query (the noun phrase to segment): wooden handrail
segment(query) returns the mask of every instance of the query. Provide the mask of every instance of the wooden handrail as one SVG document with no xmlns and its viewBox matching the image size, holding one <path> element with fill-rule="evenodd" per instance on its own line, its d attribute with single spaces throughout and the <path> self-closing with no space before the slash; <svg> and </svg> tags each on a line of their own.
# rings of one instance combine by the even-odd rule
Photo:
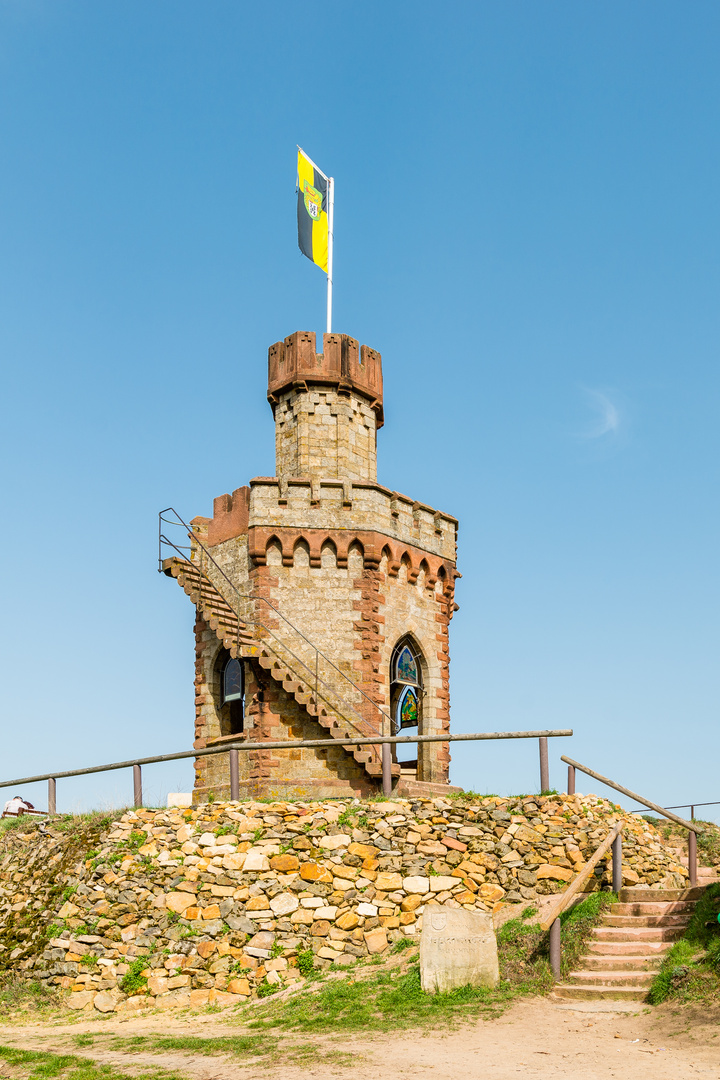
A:
<svg viewBox="0 0 720 1080">
<path fill-rule="evenodd" d="M 680 825 L 689 831 L 696 834 L 704 832 L 703 828 L 672 813 L 668 810 L 640 796 L 636 793 L 620 785 L 574 760 L 562 755 L 561 760 L 574 768 L 583 772 L 595 779 L 627 796 Z"/>
<path fill-rule="evenodd" d="M 615 840 L 621 834 L 624 824 L 621 820 L 611 831 L 605 839 L 599 846 L 591 858 L 573 880 L 567 889 L 561 894 L 540 923 L 541 928 L 547 932 L 552 925 L 567 908 L 570 902 L 587 880 L 599 861 L 607 852 Z"/>
</svg>

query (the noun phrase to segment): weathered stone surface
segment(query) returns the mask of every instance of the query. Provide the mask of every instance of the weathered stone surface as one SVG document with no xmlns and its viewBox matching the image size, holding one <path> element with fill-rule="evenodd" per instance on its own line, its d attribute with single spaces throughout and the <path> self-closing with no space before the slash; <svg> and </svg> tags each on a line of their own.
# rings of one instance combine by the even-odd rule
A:
<svg viewBox="0 0 720 1080">
<path fill-rule="evenodd" d="M 563 867 L 549 864 L 545 864 L 537 867 L 536 875 L 538 880 L 545 879 L 549 879 L 568 882 L 574 877 L 576 871 Z"/>
<path fill-rule="evenodd" d="M 438 893 L 454 889 L 461 883 L 460 879 L 445 875 L 430 876 L 430 892 Z"/>
<path fill-rule="evenodd" d="M 278 918 L 289 914 L 297 910 L 299 906 L 299 901 L 295 895 L 291 893 L 282 893 L 270 899 L 270 907 L 272 911 Z"/>
<path fill-rule="evenodd" d="M 378 850 L 375 846 L 354 842 L 349 845 L 348 850 L 349 854 L 358 856 L 362 859 L 373 858 L 377 855 Z"/>
<path fill-rule="evenodd" d="M 181 914 L 188 908 L 195 904 L 195 896 L 190 893 L 177 891 L 167 894 L 165 898 L 165 904 L 168 909 L 174 912 Z"/>
<path fill-rule="evenodd" d="M 300 876 L 303 880 L 322 883 L 332 883 L 332 876 L 328 870 L 313 862 L 307 862 L 302 864 L 300 871 Z"/>
<path fill-rule="evenodd" d="M 94 991 L 80 991 L 71 993 L 66 1000 L 68 1007 L 75 1010 L 79 1010 L 84 1008 L 88 1005 L 92 1003 L 96 995 Z"/>
<path fill-rule="evenodd" d="M 328 836 L 324 836 L 320 838 L 319 843 L 322 848 L 333 851 L 349 845 L 351 841 L 349 836 L 341 833 Z"/>
<path fill-rule="evenodd" d="M 95 1009 L 103 1013 L 115 1012 L 117 1005 L 117 995 L 107 991 L 103 991 L 96 994 L 93 1001 L 93 1005 Z"/>
<path fill-rule="evenodd" d="M 387 935 L 385 929 L 375 929 L 365 933 L 364 938 L 369 954 L 377 954 L 383 952 L 388 946 Z"/>
<path fill-rule="evenodd" d="M 403 884 L 402 876 L 398 873 L 386 872 L 379 872 L 375 882 L 375 887 L 378 891 L 387 892 L 402 888 Z"/>
<path fill-rule="evenodd" d="M 411 894 L 416 893 L 422 895 L 430 891 L 430 885 L 429 878 L 424 876 L 410 876 L 403 879 L 402 887 L 406 893 Z"/>
<path fill-rule="evenodd" d="M 495 987 L 499 979 L 497 947 L 491 915 L 459 908 L 452 908 L 430 905 L 424 911 L 420 951 L 421 985 L 426 992 L 447 992 L 465 985 Z"/>
<path fill-rule="evenodd" d="M 296 856 L 288 854 L 273 856 L 270 860 L 270 868 L 278 872 L 287 873 L 298 869 L 299 865 L 299 861 Z"/>
<path fill-rule="evenodd" d="M 266 855 L 261 851 L 257 849 L 251 849 L 246 853 L 243 865 L 244 872 L 255 871 L 265 871 L 270 869 L 269 861 Z"/>
</svg>

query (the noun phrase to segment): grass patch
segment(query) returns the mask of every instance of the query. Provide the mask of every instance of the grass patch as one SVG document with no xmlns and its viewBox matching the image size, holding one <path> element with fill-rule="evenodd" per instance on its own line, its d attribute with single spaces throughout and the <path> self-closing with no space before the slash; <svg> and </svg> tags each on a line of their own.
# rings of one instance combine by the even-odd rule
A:
<svg viewBox="0 0 720 1080">
<path fill-rule="evenodd" d="M 297 994 L 281 1002 L 269 1002 L 256 1011 L 249 1027 L 267 1030 L 280 1029 L 311 1033 L 394 1030 L 414 1027 L 446 1025 L 484 1015 L 497 1016 L 515 999 L 524 995 L 549 993 L 554 984 L 549 962 L 549 935 L 529 922 L 535 910 L 529 907 L 520 917 L 504 924 L 497 933 L 500 981 L 495 989 L 464 987 L 448 993 L 424 993 L 421 988 L 419 963 L 390 970 L 373 970 L 375 963 L 371 961 L 340 978 L 313 983 Z M 615 898 L 613 894 L 598 892 L 563 917 L 563 969 L 569 971 L 573 968 L 602 912 Z M 410 944 L 398 943 L 404 949 L 418 943 L 405 939 Z M 384 958 L 374 958 L 380 965 Z"/>
<path fill-rule="evenodd" d="M 260 1035 L 253 1034 L 242 1036 L 214 1037 L 184 1036 L 164 1036 L 142 1035 L 114 1039 L 112 1049 L 131 1050 L 141 1049 L 158 1053 L 170 1051 L 188 1052 L 207 1055 L 225 1054 L 240 1059 L 264 1056 L 275 1052 L 280 1042 L 280 1036 Z"/>
<path fill-rule="evenodd" d="M 5 1017 L 11 1011 L 20 1009 L 38 1011 L 43 1011 L 59 1006 L 60 1000 L 58 995 L 39 981 L 24 978 L 8 973 L 0 976 L 0 1009 Z"/>
<path fill-rule="evenodd" d="M 241 1036 L 214 1037 L 184 1036 L 138 1036 L 114 1039 L 112 1049 L 129 1050 L 142 1049 L 149 1052 L 161 1053 L 171 1051 L 191 1053 L 195 1055 L 223 1055 L 245 1062 L 252 1059 L 273 1057 L 275 1064 L 280 1060 L 287 1065 L 336 1065 L 348 1067 L 357 1064 L 358 1054 L 328 1048 L 304 1039 L 296 1044 L 288 1044 L 285 1037 L 264 1033 Z"/>
<path fill-rule="evenodd" d="M 578 962 L 586 951 L 592 930 L 598 923 L 604 911 L 618 900 L 617 894 L 610 892 L 595 892 L 574 907 L 561 915 L 561 939 L 562 943 L 561 972 L 563 978 L 572 971 L 577 969 Z"/>
<path fill-rule="evenodd" d="M 717 920 L 720 909 L 720 884 L 713 884 L 706 889 L 697 904 L 684 936 L 667 953 L 649 992 L 648 1001 L 656 1005 L 670 999 L 679 1003 L 692 1002 L 716 1006 L 720 1000 L 720 925 Z"/>
<path fill-rule="evenodd" d="M 52 1077 L 61 1080 L 185 1080 L 180 1073 L 155 1068 L 129 1074 L 108 1065 L 99 1064 L 92 1060 L 74 1055 L 55 1054 L 49 1052 L 24 1050 L 13 1047 L 0 1046 L 0 1060 L 19 1071 L 23 1080 L 41 1080 Z"/>
</svg>

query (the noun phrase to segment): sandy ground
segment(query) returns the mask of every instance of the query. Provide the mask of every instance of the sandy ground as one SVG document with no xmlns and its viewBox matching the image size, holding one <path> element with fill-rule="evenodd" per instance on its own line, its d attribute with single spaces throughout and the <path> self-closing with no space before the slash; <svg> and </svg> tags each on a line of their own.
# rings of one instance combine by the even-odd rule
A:
<svg viewBox="0 0 720 1080">
<path fill-rule="evenodd" d="M 236 1036 L 244 1032 L 237 1022 L 222 1014 L 179 1017 L 163 1015 L 119 1021 L 115 1018 L 48 1024 L 0 1024 L 1 1044 L 82 1055 L 116 1065 L 129 1072 L 146 1065 L 175 1069 L 193 1080 L 250 1080 L 259 1076 L 272 1080 L 304 1080 L 311 1076 L 327 1080 L 428 1080 L 478 1080 L 482 1077 L 545 1080 L 622 1077 L 626 1080 L 682 1080 L 700 1078 L 720 1079 L 720 1010 L 712 1015 L 687 1008 L 664 1007 L 632 1013 L 612 1013 L 568 1010 L 545 999 L 519 1002 L 498 1019 L 477 1021 L 455 1029 L 362 1036 L 308 1036 L 289 1034 L 276 1055 L 238 1061 L 228 1057 L 112 1049 L 112 1043 L 117 1036 L 160 1035 Z M 91 1032 L 94 1045 L 78 1048 L 73 1036 Z"/>
</svg>

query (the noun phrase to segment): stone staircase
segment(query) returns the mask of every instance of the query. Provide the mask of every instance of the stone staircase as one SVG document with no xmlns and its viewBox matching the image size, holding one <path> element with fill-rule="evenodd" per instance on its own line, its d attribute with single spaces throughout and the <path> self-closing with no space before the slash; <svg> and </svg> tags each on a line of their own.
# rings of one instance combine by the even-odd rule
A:
<svg viewBox="0 0 720 1080">
<path fill-rule="evenodd" d="M 164 560 L 162 566 L 165 574 L 176 579 L 231 656 L 236 658 L 253 659 L 321 725 L 339 743 L 352 743 L 352 737 L 371 737 L 379 732 L 358 715 L 350 719 L 341 705 L 327 700 L 325 693 L 316 695 L 307 678 L 296 670 L 296 663 L 290 663 L 238 618 L 237 614 L 209 578 L 198 566 L 186 559 L 174 557 Z M 374 747 L 367 746 L 353 749 L 351 744 L 342 747 L 362 765 L 369 776 L 376 780 L 383 774 L 380 756 Z M 393 777 L 400 776 L 400 765 L 392 764 Z"/>
<path fill-rule="evenodd" d="M 564 1001 L 644 1001 L 664 955 L 683 934 L 703 889 L 699 887 L 682 890 L 624 888 L 620 891 L 619 901 L 606 911 L 599 926 L 594 928 L 588 953 L 583 957 L 578 970 L 570 973 L 565 982 L 555 986 L 554 999 Z"/>
</svg>

